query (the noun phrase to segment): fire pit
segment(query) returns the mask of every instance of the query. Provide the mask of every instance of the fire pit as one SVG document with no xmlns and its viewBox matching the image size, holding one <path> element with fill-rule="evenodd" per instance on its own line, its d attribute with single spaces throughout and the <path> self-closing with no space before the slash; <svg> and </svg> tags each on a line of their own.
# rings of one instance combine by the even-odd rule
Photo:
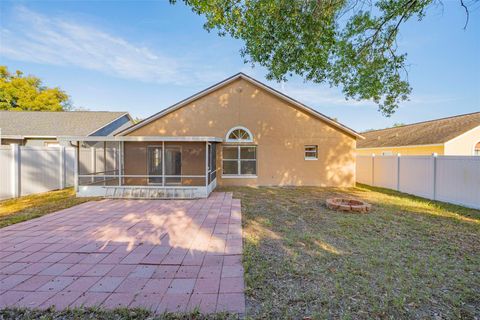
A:
<svg viewBox="0 0 480 320">
<path fill-rule="evenodd" d="M 345 211 L 346 212 L 365 213 L 369 212 L 371 208 L 371 205 L 365 202 L 358 200 L 343 198 L 328 198 L 326 202 L 327 207 L 333 210 Z"/>
</svg>

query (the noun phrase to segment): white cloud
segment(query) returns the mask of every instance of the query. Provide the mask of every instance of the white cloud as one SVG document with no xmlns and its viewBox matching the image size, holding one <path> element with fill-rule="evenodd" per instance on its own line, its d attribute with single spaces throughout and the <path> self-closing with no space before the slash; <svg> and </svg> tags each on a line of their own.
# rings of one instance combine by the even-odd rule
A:
<svg viewBox="0 0 480 320">
<path fill-rule="evenodd" d="M 375 106 L 373 102 L 369 101 L 358 101 L 350 99 L 346 100 L 340 90 L 334 88 L 330 88 L 323 85 L 317 85 L 314 87 L 303 85 L 305 86 L 299 86 L 281 83 L 279 90 L 288 95 L 308 105 L 318 107 L 327 107 L 331 106 L 340 107 Z"/>
<path fill-rule="evenodd" d="M 291 85 L 288 83 L 283 83 L 279 85 L 279 90 L 292 97 L 308 105 L 318 107 L 370 107 L 376 110 L 378 107 L 373 101 L 365 100 L 357 101 L 353 99 L 346 100 L 340 89 L 330 88 L 324 85 L 310 86 Z M 409 100 L 401 103 L 401 107 L 411 106 L 434 105 L 441 103 L 457 101 L 461 99 L 450 96 L 439 94 L 417 94 L 413 93 Z"/>
<path fill-rule="evenodd" d="M 45 16 L 23 7 L 16 7 L 14 11 L 13 22 L 7 27 L 2 27 L 0 34 L 1 41 L 0 54 L 13 60 L 65 66 L 73 66 L 96 71 L 122 78 L 138 80 L 149 82 L 182 84 L 188 82 L 199 80 L 188 71 L 195 66 L 193 62 L 183 60 L 179 57 L 173 57 L 155 52 L 148 48 L 133 44 L 122 38 L 105 32 L 94 27 L 56 17 Z M 201 75 L 209 74 L 208 70 Z"/>
</svg>

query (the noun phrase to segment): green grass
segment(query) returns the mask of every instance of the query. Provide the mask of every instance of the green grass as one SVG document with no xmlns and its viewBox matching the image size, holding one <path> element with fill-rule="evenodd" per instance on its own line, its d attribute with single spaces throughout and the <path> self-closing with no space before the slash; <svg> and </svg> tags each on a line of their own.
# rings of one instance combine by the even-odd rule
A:
<svg viewBox="0 0 480 320">
<path fill-rule="evenodd" d="M 49 320 L 78 320 L 82 319 L 99 320 L 140 320 L 144 319 L 153 320 L 223 320 L 236 319 L 240 318 L 236 315 L 225 313 L 221 313 L 209 315 L 202 315 L 199 311 L 194 311 L 190 313 L 166 313 L 158 315 L 154 315 L 151 311 L 139 308 L 120 308 L 112 310 L 108 310 L 100 308 L 77 308 L 60 311 L 53 308 L 44 310 L 17 308 L 7 308 L 0 311 L 0 319 L 11 320 L 15 319 L 30 320 L 36 319 Z"/>
<path fill-rule="evenodd" d="M 21 222 L 42 216 L 46 214 L 74 206 L 78 204 L 97 199 L 99 198 L 76 198 L 73 188 L 66 189 L 31 195 L 18 198 L 0 201 L 0 228 L 13 224 Z"/>
<path fill-rule="evenodd" d="M 242 199 L 242 205 L 245 242 L 244 257 L 248 317 L 270 319 L 334 318 L 345 319 L 403 319 L 460 318 L 471 319 L 480 315 L 480 211 L 432 201 L 388 190 L 360 185 L 350 189 L 318 188 L 223 188 L 222 191 L 234 191 L 234 197 Z M 344 196 L 362 199 L 372 204 L 372 211 L 367 214 L 344 213 L 328 210 L 324 204 L 327 197 Z"/>
</svg>

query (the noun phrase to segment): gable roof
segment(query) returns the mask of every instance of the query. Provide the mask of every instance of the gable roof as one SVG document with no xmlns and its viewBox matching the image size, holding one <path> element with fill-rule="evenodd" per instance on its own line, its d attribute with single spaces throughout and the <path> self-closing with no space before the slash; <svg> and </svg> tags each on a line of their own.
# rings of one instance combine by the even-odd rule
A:
<svg viewBox="0 0 480 320">
<path fill-rule="evenodd" d="M 422 122 L 391 128 L 370 131 L 362 133 L 366 140 L 357 141 L 357 148 L 371 148 L 386 147 L 420 145 L 442 144 L 480 125 L 480 111 L 474 113 L 466 114 Z"/>
<path fill-rule="evenodd" d="M 69 136 L 75 135 L 84 136 L 90 135 L 121 117 L 127 115 L 131 121 L 131 116 L 126 112 L 87 111 L 46 112 L 34 111 L 0 111 L 0 133 L 3 139 L 8 137 L 20 139 L 24 137 L 46 137 Z"/>
<path fill-rule="evenodd" d="M 292 104 L 315 117 L 324 121 L 346 133 L 358 138 L 363 139 L 361 135 L 354 130 L 345 126 L 340 123 L 313 109 L 286 95 L 272 88 L 245 74 L 240 72 L 191 96 L 157 113 L 119 133 L 119 135 L 125 135 L 172 112 L 181 108 L 191 102 L 209 94 L 210 93 L 233 82 L 238 79 L 243 79 L 271 93 L 279 98 Z"/>
</svg>

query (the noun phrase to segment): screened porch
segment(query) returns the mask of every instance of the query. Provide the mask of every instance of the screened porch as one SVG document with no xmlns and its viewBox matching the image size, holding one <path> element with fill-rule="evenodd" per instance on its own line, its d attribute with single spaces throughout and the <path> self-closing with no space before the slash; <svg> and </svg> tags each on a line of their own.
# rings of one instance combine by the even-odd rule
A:
<svg viewBox="0 0 480 320">
<path fill-rule="evenodd" d="M 216 186 L 216 154 L 217 144 L 222 139 L 211 137 L 137 137 L 124 136 L 120 137 L 67 137 L 77 149 L 76 182 L 77 196 L 102 196 L 114 198 L 199 198 L 206 197 Z"/>
</svg>

